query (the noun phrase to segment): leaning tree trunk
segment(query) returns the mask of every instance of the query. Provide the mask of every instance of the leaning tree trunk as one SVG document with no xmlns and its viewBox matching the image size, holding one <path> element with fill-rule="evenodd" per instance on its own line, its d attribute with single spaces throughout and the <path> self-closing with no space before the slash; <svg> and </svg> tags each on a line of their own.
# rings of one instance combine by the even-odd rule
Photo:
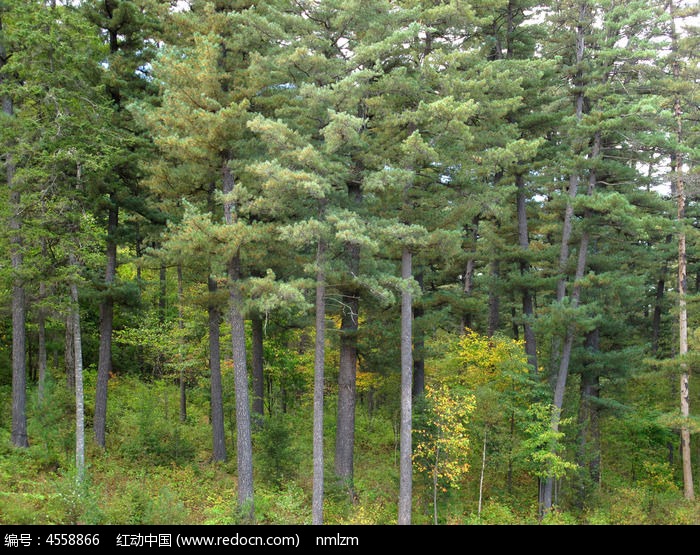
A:
<svg viewBox="0 0 700 555">
<path fill-rule="evenodd" d="M 553 398 L 554 408 L 551 425 L 553 431 L 558 432 L 560 416 L 569 369 L 569 361 L 574 338 L 574 328 L 567 326 L 562 347 L 559 337 L 555 333 L 552 342 L 551 359 L 552 373 L 555 378 Z M 566 296 L 566 270 L 569 260 L 569 245 L 573 228 L 574 204 L 578 191 L 580 176 L 574 169 L 569 178 L 568 196 L 565 210 L 558 266 L 560 277 L 558 281 L 556 294 L 558 303 L 562 302 Z M 587 7 L 583 2 L 579 9 L 579 21 L 576 28 L 576 65 L 580 68 L 583 61 L 585 48 L 585 23 L 587 19 Z M 583 117 L 585 95 L 584 91 L 582 70 L 579 68 L 575 77 L 577 88 L 575 95 L 575 120 L 580 123 Z M 542 509 L 545 514 L 551 510 L 553 499 L 554 477 L 550 476 L 544 479 L 542 496 L 543 504 Z M 581 239 L 575 283 L 580 270 L 582 277 L 585 266 L 588 237 L 586 232 Z M 571 305 L 577 304 L 578 289 L 575 285 L 571 298 Z M 584 249 L 584 239 L 586 244 Z"/>
</svg>

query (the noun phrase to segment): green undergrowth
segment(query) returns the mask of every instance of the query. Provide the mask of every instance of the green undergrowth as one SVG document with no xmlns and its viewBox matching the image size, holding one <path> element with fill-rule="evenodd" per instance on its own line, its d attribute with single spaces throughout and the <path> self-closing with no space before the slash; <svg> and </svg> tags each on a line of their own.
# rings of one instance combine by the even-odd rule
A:
<svg viewBox="0 0 700 555">
<path fill-rule="evenodd" d="M 186 419 L 180 418 L 178 385 L 173 381 L 144 382 L 132 377 L 119 377 L 110 381 L 106 449 L 97 448 L 92 439 L 91 412 L 86 412 L 87 478 L 79 484 L 75 476 L 74 403 L 63 384 L 49 384 L 41 405 L 34 390 L 29 391 L 28 415 L 30 448 L 21 449 L 10 446 L 10 403 L 0 406 L 3 418 L 0 430 L 0 524 L 236 524 L 237 483 L 235 441 L 235 413 L 228 407 L 225 421 L 227 461 L 212 462 L 208 398 L 205 390 L 189 390 Z M 438 510 L 439 524 L 699 524 L 700 510 L 696 503 L 683 501 L 671 469 L 662 464 L 648 465 L 634 483 L 621 476 L 612 476 L 584 508 L 553 510 L 543 521 L 537 518 L 537 482 L 521 477 L 513 479 L 508 493 L 496 486 L 502 478 L 487 474 L 481 504 L 479 500 L 479 452 L 474 452 L 471 471 L 460 488 L 441 493 Z M 354 487 L 351 492 L 333 477 L 335 408 L 332 395 L 325 406 L 325 524 L 396 524 L 397 516 L 399 444 L 396 411 L 368 410 L 360 403 L 356 416 Z M 287 412 L 267 415 L 254 431 L 255 517 L 258 524 L 311 524 L 312 460 L 312 411 L 307 402 L 300 402 Z M 429 479 L 414 475 L 414 524 L 433 524 L 433 507 Z M 87 387 L 94 387 L 88 374 Z"/>
</svg>

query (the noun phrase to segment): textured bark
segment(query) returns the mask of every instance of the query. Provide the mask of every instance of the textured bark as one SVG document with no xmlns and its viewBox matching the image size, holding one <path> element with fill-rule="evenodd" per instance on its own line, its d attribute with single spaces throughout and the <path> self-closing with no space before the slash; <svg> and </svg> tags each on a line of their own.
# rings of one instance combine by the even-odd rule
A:
<svg viewBox="0 0 700 555">
<path fill-rule="evenodd" d="M 210 381 L 212 434 L 213 446 L 212 460 L 217 461 L 225 461 L 227 457 L 225 439 L 222 383 L 220 349 L 220 326 L 221 314 L 214 296 L 217 290 L 217 284 L 214 277 L 208 276 L 208 288 L 210 299 L 208 307 L 210 370 L 211 376 Z"/>
<path fill-rule="evenodd" d="M 680 149 L 675 152 L 673 172 L 675 176 L 677 207 L 677 220 L 679 224 L 678 243 L 678 271 L 679 343 L 680 377 L 680 409 L 683 420 L 680 431 L 681 443 L 681 453 L 683 472 L 684 494 L 685 499 L 691 501 L 695 499 L 692 471 L 690 436 L 690 430 L 688 419 L 690 414 L 689 389 L 689 383 L 690 371 L 686 359 L 688 353 L 687 286 L 687 256 L 686 235 L 684 225 L 686 205 L 686 196 L 683 169 L 683 156 Z M 676 30 L 675 11 L 675 4 L 673 0 L 668 3 L 672 27 L 672 38 L 671 51 L 674 56 L 673 67 L 673 77 L 675 82 L 680 82 L 680 66 L 677 59 L 678 49 L 678 35 Z M 674 99 L 674 113 L 676 125 L 676 140 L 679 145 L 684 144 L 683 129 L 683 112 L 680 95 L 676 95 Z"/>
<path fill-rule="evenodd" d="M 70 391 L 74 391 L 75 385 L 75 373 L 74 350 L 74 342 L 72 321 L 69 314 L 66 319 L 65 330 L 64 359 L 66 375 L 66 386 Z"/>
<path fill-rule="evenodd" d="M 258 316 L 253 316 L 251 323 L 252 345 L 252 377 L 253 395 L 252 406 L 254 419 L 259 423 L 263 422 L 264 410 L 264 367 L 263 344 L 263 320 Z"/>
<path fill-rule="evenodd" d="M 228 263 L 229 311 L 234 371 L 235 407 L 237 431 L 238 504 L 242 517 L 253 522 L 254 516 L 253 467 L 251 421 L 251 414 L 249 400 L 247 362 L 244 318 L 241 310 L 242 300 L 239 282 L 241 278 L 240 261 L 240 254 L 237 250 Z M 223 163 L 222 174 L 224 195 L 233 191 L 234 178 L 227 160 Z M 228 202 L 224 204 L 225 223 L 231 226 L 235 220 L 234 206 Z"/>
<path fill-rule="evenodd" d="M 76 283 L 72 282 L 70 286 L 71 294 L 71 301 L 72 305 L 70 318 L 73 332 L 73 336 L 75 387 L 75 415 L 76 419 L 75 448 L 76 471 L 77 481 L 83 483 L 85 476 L 85 415 L 83 381 L 83 366 L 82 353 L 81 326 L 79 308 L 78 288 Z M 75 256 L 71 254 L 71 266 L 77 266 Z"/>
<path fill-rule="evenodd" d="M 11 441 L 14 446 L 21 447 L 29 447 L 27 432 L 26 409 L 26 301 L 24 285 L 19 275 L 22 269 L 23 263 L 21 228 L 21 195 L 14 178 L 15 168 L 11 153 L 7 153 L 5 161 L 6 182 L 9 193 L 10 219 L 9 218 L 11 267 L 15 275 L 13 279 L 11 308 L 12 314 L 12 422 Z M 2 111 L 7 116 L 12 116 L 14 109 L 12 99 L 5 94 L 2 98 Z M 4 84 L 5 77 L 1 70 L 5 64 L 7 56 L 4 46 L 0 41 L 0 85 Z M 0 21 L 0 33 L 2 30 L 2 21 Z"/>
<path fill-rule="evenodd" d="M 338 384 L 338 400 L 335 457 L 335 472 L 342 486 L 346 487 L 351 496 L 353 492 L 355 418 L 358 320 L 359 298 L 350 296 L 343 296 L 343 314 L 341 322 L 340 353 Z"/>
<path fill-rule="evenodd" d="M 400 438 L 400 476 L 398 514 L 398 525 L 410 525 L 412 517 L 412 377 L 413 369 L 412 346 L 412 324 L 413 320 L 412 307 L 412 296 L 410 282 L 412 275 L 412 254 L 408 248 L 404 246 L 402 254 L 401 273 L 404 281 L 401 296 L 401 385 Z"/>
<path fill-rule="evenodd" d="M 112 369 L 112 345 L 114 301 L 110 289 L 113 285 L 116 274 L 117 256 L 117 248 L 115 235 L 118 223 L 118 207 L 113 203 L 109 211 L 108 217 L 105 278 L 104 282 L 106 290 L 104 297 L 100 305 L 100 322 L 99 327 L 100 331 L 95 406 L 93 422 L 95 442 L 101 447 L 105 448 L 106 440 L 106 420 L 108 396 L 108 382 Z"/>
<path fill-rule="evenodd" d="M 352 500 L 354 497 L 354 487 L 353 482 L 354 460 L 356 385 L 358 316 L 359 312 L 359 295 L 352 284 L 353 276 L 359 275 L 360 255 L 359 245 L 352 243 L 345 243 L 345 254 L 350 283 L 342 294 L 343 312 L 341 322 L 337 417 L 334 470 L 341 486 L 346 488 Z M 358 208 L 363 200 L 359 183 L 351 182 L 348 185 L 348 196 L 352 204 Z"/>
<path fill-rule="evenodd" d="M 315 309 L 315 340 L 314 363 L 313 428 L 313 482 L 312 505 L 312 524 L 317 525 L 323 524 L 324 474 L 324 406 L 325 372 L 325 270 L 326 245 L 322 238 L 318 241 L 316 261 L 317 267 Z"/>
</svg>

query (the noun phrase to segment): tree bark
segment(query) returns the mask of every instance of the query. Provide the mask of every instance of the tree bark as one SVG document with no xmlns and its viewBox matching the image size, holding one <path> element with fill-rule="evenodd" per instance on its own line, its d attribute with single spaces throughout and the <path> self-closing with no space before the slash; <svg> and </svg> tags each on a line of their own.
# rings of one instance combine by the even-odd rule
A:
<svg viewBox="0 0 700 555">
<path fill-rule="evenodd" d="M 359 245 L 352 243 L 345 243 L 345 254 L 350 282 L 342 296 L 343 312 L 341 321 L 337 419 L 334 469 L 341 487 L 346 488 L 351 499 L 354 499 L 354 487 L 353 482 L 354 460 L 356 385 L 357 355 L 357 335 L 359 327 L 359 296 L 352 282 L 359 273 L 360 257 Z M 363 200 L 359 183 L 349 182 L 348 187 L 348 196 L 352 204 L 358 207 Z"/>
<path fill-rule="evenodd" d="M 26 300 L 23 280 L 20 276 L 23 265 L 22 243 L 21 194 L 14 178 L 15 168 L 12 156 L 9 152 L 6 157 L 5 166 L 11 216 L 9 221 L 11 266 L 14 274 L 12 292 L 12 420 L 11 443 L 17 447 L 28 447 L 29 443 L 27 434 L 26 405 Z M 2 111 L 7 116 L 13 116 L 14 109 L 12 99 L 5 94 L 2 98 Z M 5 65 L 6 57 L 4 45 L 0 44 L 0 84 L 4 84 L 5 78 L 1 68 Z M 0 20 L 0 32 L 3 24 Z"/>
<path fill-rule="evenodd" d="M 317 266 L 315 309 L 315 334 L 313 420 L 313 483 L 312 506 L 312 524 L 317 525 L 323 524 L 324 474 L 324 406 L 325 371 L 325 290 L 326 286 L 325 267 L 326 245 L 322 237 L 318 239 L 316 262 Z"/>
<path fill-rule="evenodd" d="M 412 346 L 412 324 L 413 320 L 411 283 L 412 277 L 412 254 L 408 247 L 404 246 L 402 254 L 401 271 L 403 283 L 401 294 L 401 386 L 400 447 L 400 478 L 398 520 L 398 525 L 410 525 L 412 517 L 412 381 L 413 369 Z"/>
<path fill-rule="evenodd" d="M 78 483 L 83 483 L 85 476 L 85 429 L 83 375 L 82 344 L 81 337 L 81 327 L 79 307 L 79 300 L 77 283 L 73 280 L 70 285 L 71 297 L 71 313 L 70 317 L 72 326 L 73 334 L 75 389 L 76 428 L 75 441 L 76 473 L 76 478 Z M 75 255 L 71 254 L 70 259 L 71 266 L 77 269 L 77 263 Z"/>
<path fill-rule="evenodd" d="M 252 522 L 254 517 L 253 466 L 251 424 L 251 414 L 249 402 L 247 362 L 244 318 L 242 312 L 242 299 L 239 282 L 241 278 L 240 254 L 237 250 L 228 263 L 229 295 L 229 312 L 234 370 L 234 380 L 237 434 L 238 498 L 238 506 L 243 518 Z M 223 166 L 223 191 L 225 195 L 233 190 L 234 177 L 229 166 L 229 161 L 225 160 Z M 234 205 L 229 202 L 224 202 L 225 223 L 229 225 L 233 224 L 235 220 Z"/>
<path fill-rule="evenodd" d="M 108 215 L 105 278 L 105 294 L 100 306 L 100 330 L 97 377 L 94 416 L 93 420 L 95 443 L 104 449 L 106 443 L 106 420 L 108 396 L 108 382 L 112 369 L 112 343 L 114 300 L 111 290 L 116 274 L 117 258 L 116 231 L 118 223 L 118 208 L 114 200 L 110 198 L 111 204 Z"/>
<path fill-rule="evenodd" d="M 71 320 L 70 315 L 66 318 L 65 331 L 64 360 L 66 375 L 66 385 L 69 391 L 74 391 L 75 387 L 75 380 L 74 341 L 72 320 Z"/>
</svg>

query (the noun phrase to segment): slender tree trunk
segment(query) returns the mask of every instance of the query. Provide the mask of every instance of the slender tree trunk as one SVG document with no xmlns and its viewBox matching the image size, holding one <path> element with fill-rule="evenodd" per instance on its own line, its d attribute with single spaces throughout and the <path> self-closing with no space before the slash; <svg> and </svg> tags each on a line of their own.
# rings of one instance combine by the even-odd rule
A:
<svg viewBox="0 0 700 555">
<path fill-rule="evenodd" d="M 324 474 L 324 418 L 325 358 L 325 290 L 326 286 L 325 267 L 326 246 L 322 237 L 318 239 L 316 262 L 317 266 L 315 310 L 315 353 L 314 357 L 313 438 L 313 483 L 312 506 L 312 524 L 317 525 L 323 524 Z"/>
<path fill-rule="evenodd" d="M 264 411 L 264 366 L 263 343 L 263 321 L 257 314 L 251 318 L 252 346 L 252 375 L 253 397 L 252 404 L 254 419 L 259 424 L 263 423 Z"/>
<path fill-rule="evenodd" d="M 179 371 L 179 417 L 181 422 L 186 422 L 187 416 L 186 374 L 184 359 L 182 352 L 181 342 L 178 351 L 178 361 L 180 366 Z M 178 313 L 178 328 L 180 336 L 180 342 L 184 341 L 184 323 L 183 308 L 184 298 L 183 285 L 182 266 L 178 263 L 177 270 Z"/>
<path fill-rule="evenodd" d="M 412 278 L 412 254 L 408 247 L 404 246 L 402 254 L 401 271 L 403 283 L 401 294 L 401 396 L 400 439 L 400 479 L 398 517 L 398 525 L 410 525 L 412 517 L 412 388 L 413 367 L 412 346 L 412 325 L 413 321 L 411 284 Z"/>
<path fill-rule="evenodd" d="M 26 412 L 26 303 L 24 285 L 20 275 L 23 265 L 21 226 L 21 195 L 15 179 L 15 166 L 12 155 L 7 153 L 5 159 L 6 182 L 9 194 L 9 203 L 11 215 L 9 221 L 11 266 L 14 273 L 12 291 L 12 421 L 11 441 L 15 447 L 28 447 Z M 4 44 L 0 40 L 0 85 L 4 85 L 6 78 L 3 69 L 7 59 L 7 53 Z M 6 117 L 12 117 L 14 112 L 13 100 L 7 95 L 2 95 L 2 110 Z M 0 18 L 0 37 L 2 37 L 2 22 Z"/>
<path fill-rule="evenodd" d="M 12 234 L 10 239 L 11 265 L 15 274 L 12 290 L 12 424 L 11 440 L 15 447 L 28 447 L 26 411 L 26 298 L 24 285 L 22 279 L 19 275 L 23 267 L 23 262 L 20 215 L 20 194 L 14 183 L 14 168 L 8 160 L 7 165 L 7 177 L 10 193 L 10 208 L 13 212 L 9 226 Z"/>
<path fill-rule="evenodd" d="M 106 444 L 106 420 L 108 396 L 108 382 L 112 369 L 112 344 L 114 300 L 111 290 L 116 275 L 117 257 L 116 231 L 118 223 L 118 209 L 114 200 L 110 198 L 111 204 L 108 215 L 107 239 L 106 250 L 105 287 L 104 297 L 100 304 L 100 331 L 95 405 L 93 421 L 95 442 L 99 446 L 104 448 Z"/>
<path fill-rule="evenodd" d="M 685 359 L 688 353 L 688 332 L 687 303 L 686 298 L 688 293 L 687 284 L 687 264 L 686 235 L 683 228 L 685 216 L 685 204 L 686 200 L 681 155 L 677 153 L 676 162 L 677 218 L 680 225 L 680 229 L 678 237 L 678 275 L 679 319 L 679 339 L 680 379 L 680 401 L 681 415 L 684 419 L 681 428 L 681 454 L 683 467 L 684 497 L 689 500 L 694 500 L 694 487 L 693 483 L 690 438 L 690 430 L 687 420 L 690 414 L 689 403 L 689 368 Z M 678 136 L 681 136 L 680 102 L 677 98 L 675 107 L 678 121 Z"/>
<path fill-rule="evenodd" d="M 83 370 L 81 330 L 78 289 L 77 284 L 74 279 L 70 284 L 71 296 L 71 314 L 70 318 L 72 326 L 73 333 L 75 389 L 76 431 L 75 442 L 76 474 L 77 483 L 83 483 L 85 476 L 85 429 L 83 377 Z M 77 262 L 74 254 L 70 254 L 70 265 L 77 268 Z"/>
<path fill-rule="evenodd" d="M 73 325 L 70 315 L 66 318 L 65 331 L 64 357 L 66 376 L 66 385 L 69 391 L 74 391 L 75 387 L 75 369 L 74 352 L 75 354 L 74 344 Z"/>
<path fill-rule="evenodd" d="M 253 466 L 252 447 L 251 414 L 249 401 L 245 327 L 242 311 L 242 296 L 240 290 L 241 271 L 240 266 L 240 255 L 237 251 L 231 258 L 228 265 L 229 293 L 229 310 L 234 370 L 234 380 L 237 434 L 238 498 L 239 511 L 245 519 L 252 522 L 254 518 Z M 227 160 L 223 164 L 223 191 L 225 195 L 233 190 L 234 178 Z M 232 226 L 235 220 L 234 206 L 227 201 L 224 205 L 225 222 Z"/>
<path fill-rule="evenodd" d="M 553 373 L 556 377 L 554 386 L 553 401 L 554 408 L 551 425 L 554 432 L 558 431 L 565 389 L 568 376 L 570 357 L 574 339 L 574 330 L 572 326 L 567 326 L 559 358 L 560 339 L 555 333 L 552 345 L 552 368 L 559 370 Z M 557 286 L 557 302 L 561 303 L 566 296 L 567 268 L 569 261 L 569 245 L 573 227 L 574 204 L 578 191 L 580 175 L 575 170 L 570 174 L 567 202 L 564 217 L 558 267 L 560 276 Z M 576 43 L 575 48 L 576 66 L 580 68 L 584 58 L 585 46 L 585 37 L 589 16 L 587 3 L 581 3 L 579 7 L 579 18 L 576 28 Z M 579 250 L 574 290 L 571 295 L 571 305 L 575 306 L 578 301 L 579 288 L 576 281 L 582 277 L 585 266 L 587 251 L 588 233 L 584 231 Z M 577 88 L 574 99 L 575 107 L 575 120 L 578 124 L 583 119 L 585 94 L 583 83 L 583 70 L 579 68 L 574 78 Z M 550 476 L 545 479 L 543 487 L 543 512 L 547 513 L 551 510 L 554 485 L 554 477 Z M 589 183 L 589 190 L 591 183 L 595 177 L 591 176 Z"/>
<path fill-rule="evenodd" d="M 485 472 L 486 456 L 486 452 L 487 442 L 486 437 L 487 433 L 485 427 L 482 449 L 482 455 L 479 485 L 478 512 L 479 519 L 481 514 L 482 509 L 483 491 L 483 487 Z"/>
<path fill-rule="evenodd" d="M 37 393 L 39 405 L 43 404 L 45 393 L 45 387 L 47 371 L 47 357 L 46 334 L 46 309 L 41 305 L 38 310 L 37 318 L 38 334 L 38 376 Z M 39 287 L 40 304 L 44 301 L 46 294 L 46 284 L 42 281 Z M 45 246 L 42 250 L 45 256 Z"/>
<path fill-rule="evenodd" d="M 434 525 L 438 525 L 438 510 L 437 506 L 438 496 L 438 479 L 439 457 L 440 453 L 439 442 L 436 447 L 435 454 L 435 462 L 433 466 L 433 471 L 432 475 L 433 479 L 433 515 Z"/>
<path fill-rule="evenodd" d="M 211 419 L 212 425 L 213 453 L 212 460 L 217 461 L 225 461 L 227 457 L 225 439 L 223 402 L 220 348 L 220 324 L 221 316 L 216 298 L 217 286 L 216 280 L 210 275 L 208 279 L 209 302 L 208 306 L 210 371 Z"/>
<path fill-rule="evenodd" d="M 677 209 L 677 220 L 679 224 L 678 245 L 679 348 L 680 372 L 680 409 L 683 420 L 680 431 L 681 441 L 681 453 L 683 469 L 684 497 L 688 500 L 694 500 L 694 486 L 693 482 L 690 437 L 690 430 L 688 419 L 690 414 L 689 399 L 689 368 L 686 359 L 688 353 L 687 286 L 687 260 L 685 224 L 686 197 L 682 153 L 679 148 L 675 153 L 674 168 L 676 187 Z M 672 27 L 672 42 L 671 49 L 674 56 L 673 65 L 673 76 L 676 83 L 680 83 L 680 66 L 678 60 L 678 38 L 676 30 L 675 11 L 675 5 L 673 0 L 668 3 Z M 676 140 L 679 145 L 684 144 L 683 129 L 683 114 L 680 95 L 676 95 L 674 99 L 674 113 L 676 124 Z"/>
</svg>

